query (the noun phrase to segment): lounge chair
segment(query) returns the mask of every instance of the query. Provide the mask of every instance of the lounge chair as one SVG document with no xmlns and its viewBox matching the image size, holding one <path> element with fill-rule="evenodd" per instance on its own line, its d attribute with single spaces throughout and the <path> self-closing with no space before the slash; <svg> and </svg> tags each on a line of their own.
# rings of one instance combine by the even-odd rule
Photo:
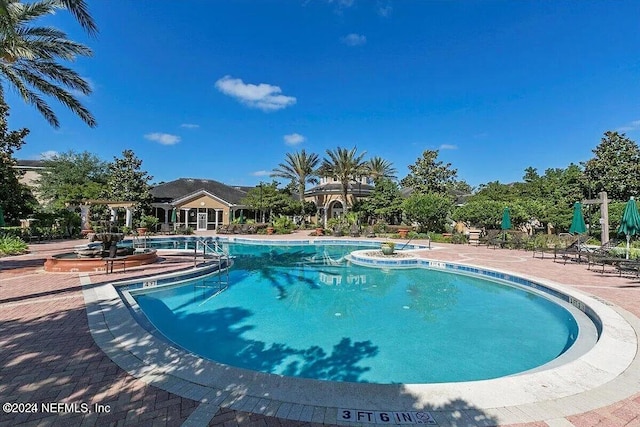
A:
<svg viewBox="0 0 640 427">
<path fill-rule="evenodd" d="M 221 224 L 223 225 L 219 225 L 217 229 L 217 234 L 228 234 L 230 233 L 229 229 L 229 225 Z"/>
<path fill-rule="evenodd" d="M 581 240 L 580 236 L 573 237 L 569 242 L 564 248 L 557 248 L 554 255 L 554 258 L 562 258 L 565 265 L 569 260 L 581 263 L 583 259 L 587 259 L 588 252 L 584 244 Z"/>
<path fill-rule="evenodd" d="M 477 246 L 484 245 L 488 247 L 494 246 L 494 249 L 498 247 L 502 245 L 502 239 L 501 230 L 487 230 L 485 234 L 480 236 L 477 241 Z"/>
<path fill-rule="evenodd" d="M 611 249 L 617 246 L 621 242 L 616 239 L 612 239 L 600 247 L 596 249 L 589 251 L 587 255 L 588 257 L 588 269 L 590 270 L 592 265 L 602 266 L 601 274 L 605 272 L 605 267 L 609 265 L 616 267 L 618 263 L 625 260 L 622 256 L 622 254 L 615 254 L 611 252 Z"/>
<path fill-rule="evenodd" d="M 640 259 L 632 260 L 627 260 L 625 259 L 618 262 L 615 267 L 619 271 L 619 275 L 622 276 L 623 272 L 626 273 L 626 272 L 633 273 L 636 277 L 640 277 Z"/>
<path fill-rule="evenodd" d="M 351 237 L 359 237 L 360 235 L 360 228 L 357 224 L 353 224 L 350 228 L 350 232 L 349 232 Z"/>
</svg>

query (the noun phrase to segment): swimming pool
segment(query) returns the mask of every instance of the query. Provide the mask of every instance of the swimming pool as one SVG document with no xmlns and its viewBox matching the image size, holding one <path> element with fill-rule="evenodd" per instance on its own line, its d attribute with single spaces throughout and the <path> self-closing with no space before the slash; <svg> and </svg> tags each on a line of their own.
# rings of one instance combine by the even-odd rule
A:
<svg viewBox="0 0 640 427">
<path fill-rule="evenodd" d="M 130 291 L 138 305 L 153 325 L 171 341 L 195 354 L 233 366 L 280 375 L 336 381 L 386 383 L 430 383 L 466 381 L 499 377 L 533 369 L 552 361 L 569 349 L 580 333 L 574 312 L 542 295 L 497 281 L 443 271 L 414 268 L 400 270 L 372 268 L 350 264 L 345 257 L 352 251 L 363 247 L 322 245 L 279 246 L 230 244 L 229 251 L 236 257 L 226 290 L 213 296 L 219 290 L 212 279 L 189 281 L 176 286 Z"/>
</svg>

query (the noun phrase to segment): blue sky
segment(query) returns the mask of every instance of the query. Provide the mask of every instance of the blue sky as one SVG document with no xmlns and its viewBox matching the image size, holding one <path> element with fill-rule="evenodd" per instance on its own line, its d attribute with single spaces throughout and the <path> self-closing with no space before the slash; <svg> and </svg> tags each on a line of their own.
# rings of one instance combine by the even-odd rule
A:
<svg viewBox="0 0 640 427">
<path fill-rule="evenodd" d="M 81 100 L 97 118 L 98 127 L 91 129 L 55 101 L 51 102 L 61 121 L 61 129 L 53 130 L 37 112 L 10 93 L 10 128 L 27 127 L 32 131 L 17 158 L 36 159 L 44 153 L 86 150 L 107 161 L 131 148 L 143 162 L 143 167 L 159 182 L 185 177 L 213 179 L 234 185 L 252 185 L 271 180 L 267 173 L 284 160 L 286 153 L 303 149 L 324 156 L 327 149 L 356 147 L 370 156 L 380 156 L 392 162 L 402 179 L 425 149 L 440 149 L 440 159 L 458 170 L 458 177 L 474 186 L 491 181 L 511 182 L 521 180 L 525 168 L 531 165 L 540 171 L 588 160 L 606 130 L 620 130 L 636 141 L 640 134 L 640 1 L 555 1 L 271 0 L 219 1 L 201 0 L 165 1 L 97 0 L 88 4 L 101 32 L 96 38 L 90 38 L 63 12 L 49 21 L 94 50 L 94 58 L 81 58 L 71 66 L 91 82 L 95 93 Z"/>
</svg>

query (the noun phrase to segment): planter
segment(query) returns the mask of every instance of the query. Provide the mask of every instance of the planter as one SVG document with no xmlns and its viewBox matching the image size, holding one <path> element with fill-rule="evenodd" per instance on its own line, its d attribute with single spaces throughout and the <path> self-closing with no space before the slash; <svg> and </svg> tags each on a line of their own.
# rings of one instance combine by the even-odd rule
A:
<svg viewBox="0 0 640 427">
<path fill-rule="evenodd" d="M 408 229 L 399 229 L 398 231 L 400 238 L 406 238 L 409 231 Z"/>
<path fill-rule="evenodd" d="M 140 227 L 138 228 L 137 229 L 137 233 L 140 235 L 145 235 L 148 230 L 146 227 Z"/>
<path fill-rule="evenodd" d="M 266 228 L 267 235 L 273 235 L 275 230 L 275 228 L 270 226 Z"/>
<path fill-rule="evenodd" d="M 384 245 L 381 245 L 381 250 L 384 256 L 385 255 L 390 255 L 394 254 L 395 248 L 395 246 L 390 245 L 386 244 L 382 244 Z"/>
</svg>

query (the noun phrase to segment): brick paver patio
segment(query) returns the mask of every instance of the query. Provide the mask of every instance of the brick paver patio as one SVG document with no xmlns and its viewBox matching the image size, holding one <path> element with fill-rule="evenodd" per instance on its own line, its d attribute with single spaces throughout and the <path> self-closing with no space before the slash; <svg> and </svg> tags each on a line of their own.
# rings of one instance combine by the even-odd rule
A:
<svg viewBox="0 0 640 427">
<path fill-rule="evenodd" d="M 29 425 L 143 425 L 155 426 L 193 424 L 189 419 L 200 403 L 147 384 L 123 371 L 95 344 L 89 330 L 79 275 L 75 273 L 45 273 L 42 267 L 47 256 L 70 250 L 78 241 L 32 244 L 28 255 L 0 258 L 0 403 L 36 403 L 31 406 L 0 411 L 0 426 Z M 439 245 L 439 249 L 427 253 L 429 258 L 483 265 L 548 279 L 572 286 L 584 293 L 599 297 L 640 317 L 640 279 L 588 271 L 585 265 L 555 263 L 550 259 L 532 258 L 531 253 L 471 246 Z M 640 383 L 629 394 L 629 398 L 606 407 L 568 417 L 518 425 L 527 427 L 548 426 L 640 426 Z M 221 408 L 210 420 L 209 425 L 224 426 L 292 426 L 321 424 L 295 422 L 280 418 Z M 164 262 L 110 275 L 99 273 L 91 274 L 91 286 L 112 281 L 189 267 L 193 260 L 172 257 Z M 42 411 L 44 403 L 69 404 L 65 407 L 51 405 L 46 413 Z M 474 425 L 462 419 L 458 425 Z M 306 234 L 297 233 L 297 237 L 309 238 Z"/>
</svg>

